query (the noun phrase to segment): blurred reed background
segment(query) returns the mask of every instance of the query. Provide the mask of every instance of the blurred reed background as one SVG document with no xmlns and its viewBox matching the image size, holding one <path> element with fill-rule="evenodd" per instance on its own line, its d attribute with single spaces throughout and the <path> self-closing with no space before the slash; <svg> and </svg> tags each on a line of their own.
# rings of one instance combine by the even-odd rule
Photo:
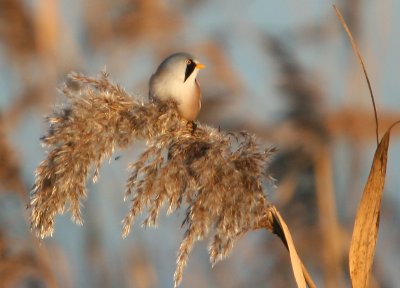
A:
<svg viewBox="0 0 400 288">
<path fill-rule="evenodd" d="M 58 217 L 54 237 L 40 241 L 30 233 L 26 206 L 34 179 L 34 169 L 45 156 L 39 139 L 47 129 L 43 116 L 50 113 L 53 105 L 61 101 L 57 90 L 71 70 L 95 75 L 106 68 L 113 80 L 132 93 L 146 99 L 148 79 L 164 56 L 176 51 L 189 51 L 208 66 L 198 77 L 204 94 L 200 121 L 225 130 L 248 130 L 267 143 L 278 148 L 268 171 L 277 179 L 277 188 L 269 188 L 269 196 L 287 220 L 299 253 L 319 287 L 349 287 L 347 257 L 355 213 L 372 160 L 375 142 L 375 127 L 368 90 L 361 70 L 330 3 L 316 0 L 286 1 L 249 1 L 73 0 L 0 0 L 0 287 L 172 287 L 176 255 L 183 233 L 178 228 L 184 215 L 177 213 L 169 217 L 161 217 L 158 229 L 142 229 L 136 224 L 127 240 L 121 238 L 121 222 L 129 207 L 122 201 L 128 165 L 137 155 L 142 143 L 136 143 L 133 149 L 116 152 L 117 159 L 103 165 L 98 183 L 88 183 L 89 194 L 83 209 L 84 227 L 75 226 L 67 216 Z M 337 2 L 363 53 L 377 101 L 381 131 L 400 118 L 399 68 L 400 3 L 392 0 L 377 1 L 343 0 Z M 237 242 L 229 258 L 210 268 L 204 243 L 198 244 L 189 260 L 181 287 L 294 287 L 288 252 L 276 238 L 264 232 L 250 232 Z M 400 179 L 398 175 L 400 154 L 398 132 L 393 138 L 389 158 L 386 189 L 381 217 L 381 227 L 371 287 L 394 287 L 399 283 L 400 239 L 398 211 Z"/>
</svg>

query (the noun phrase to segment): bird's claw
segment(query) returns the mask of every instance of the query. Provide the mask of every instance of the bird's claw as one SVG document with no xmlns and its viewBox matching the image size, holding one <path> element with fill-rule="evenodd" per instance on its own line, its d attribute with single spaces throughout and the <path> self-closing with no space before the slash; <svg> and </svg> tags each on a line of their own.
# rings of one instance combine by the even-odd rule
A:
<svg viewBox="0 0 400 288">
<path fill-rule="evenodd" d="M 197 124 L 193 121 L 188 121 L 187 126 L 190 131 L 192 135 L 194 134 L 197 128 Z"/>
</svg>

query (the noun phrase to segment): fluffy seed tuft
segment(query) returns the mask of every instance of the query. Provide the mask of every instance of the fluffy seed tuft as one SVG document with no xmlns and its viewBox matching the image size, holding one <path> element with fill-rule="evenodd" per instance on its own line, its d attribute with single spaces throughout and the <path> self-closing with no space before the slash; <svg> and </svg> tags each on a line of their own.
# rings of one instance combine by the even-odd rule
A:
<svg viewBox="0 0 400 288">
<path fill-rule="evenodd" d="M 147 209 L 148 213 L 143 225 L 148 226 L 156 225 L 160 210 L 165 203 L 170 213 L 184 206 L 186 210 L 186 215 L 182 225 L 187 228 L 178 253 L 175 275 L 175 288 L 181 282 L 183 269 L 195 242 L 212 234 L 209 248 L 210 260 L 213 266 L 228 254 L 237 238 L 248 230 L 256 229 L 265 218 L 270 206 L 264 193 L 262 183 L 267 162 L 272 149 L 265 149 L 258 144 L 254 136 L 247 133 L 225 133 L 199 123 L 195 129 L 179 116 L 174 102 L 156 102 L 144 104 L 136 100 L 119 87 L 108 80 L 108 75 L 104 73 L 98 78 L 92 78 L 77 74 L 71 74 L 67 83 L 62 91 L 68 100 L 67 104 L 56 109 L 52 116 L 48 117 L 50 128 L 46 136 L 41 139 L 48 150 L 47 158 L 41 162 L 36 171 L 36 178 L 31 197 L 31 225 L 40 237 L 52 236 L 55 216 L 69 209 L 75 222 L 81 225 L 82 221 L 80 212 L 81 202 L 86 196 L 85 184 L 91 167 L 95 167 L 94 182 L 98 177 L 98 169 L 105 157 L 110 157 L 115 147 L 125 147 L 137 139 L 146 140 L 147 147 L 138 160 L 130 165 L 130 175 L 126 185 L 126 198 L 131 201 L 129 213 L 123 221 L 123 237 L 127 236 L 137 215 Z"/>
</svg>

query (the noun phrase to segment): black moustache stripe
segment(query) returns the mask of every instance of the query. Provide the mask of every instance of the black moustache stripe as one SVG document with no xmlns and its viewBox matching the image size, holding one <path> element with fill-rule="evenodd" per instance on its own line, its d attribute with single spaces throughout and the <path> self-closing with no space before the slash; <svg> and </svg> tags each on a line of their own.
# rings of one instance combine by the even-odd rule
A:
<svg viewBox="0 0 400 288">
<path fill-rule="evenodd" d="M 190 62 L 191 63 L 187 64 L 185 73 L 185 77 L 184 82 L 188 79 L 195 69 L 196 67 L 196 63 L 194 61 L 190 61 Z"/>
</svg>

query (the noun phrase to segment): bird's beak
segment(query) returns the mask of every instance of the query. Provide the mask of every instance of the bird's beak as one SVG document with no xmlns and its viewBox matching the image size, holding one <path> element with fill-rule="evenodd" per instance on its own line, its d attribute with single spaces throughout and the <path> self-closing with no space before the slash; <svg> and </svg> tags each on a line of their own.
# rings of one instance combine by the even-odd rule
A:
<svg viewBox="0 0 400 288">
<path fill-rule="evenodd" d="M 202 69 L 206 67 L 204 64 L 198 63 L 196 65 L 197 70 L 198 69 Z"/>
</svg>

